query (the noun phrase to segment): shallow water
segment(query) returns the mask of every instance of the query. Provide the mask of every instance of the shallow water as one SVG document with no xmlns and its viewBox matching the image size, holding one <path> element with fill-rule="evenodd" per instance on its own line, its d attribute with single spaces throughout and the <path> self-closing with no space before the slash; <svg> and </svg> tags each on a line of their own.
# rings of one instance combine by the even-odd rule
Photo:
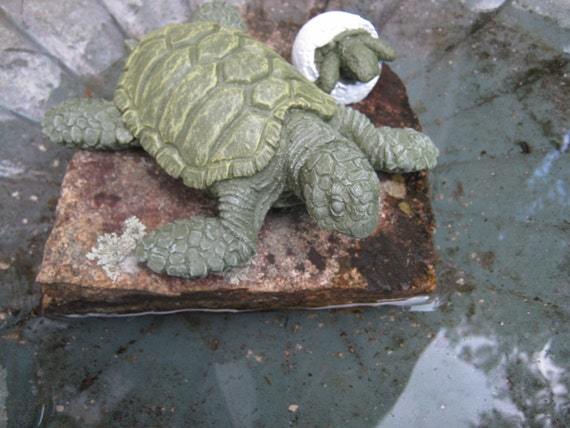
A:
<svg viewBox="0 0 570 428">
<path fill-rule="evenodd" d="M 565 1 L 394 1 L 380 2 L 330 1 L 328 8 L 357 12 L 371 19 L 401 55 L 392 67 L 407 85 L 410 101 L 424 128 L 441 149 L 440 164 L 431 174 L 433 205 L 438 224 L 436 237 L 438 288 L 432 299 L 418 306 L 235 314 L 185 313 L 112 318 L 46 318 L 33 316 L 40 294 L 34 280 L 54 217 L 61 180 L 71 152 L 51 145 L 41 134 L 39 121 L 46 108 L 74 94 L 110 97 L 123 55 L 122 39 L 140 36 L 161 25 L 190 18 L 194 2 L 120 2 L 112 0 L 51 2 L 3 0 L 0 9 L 0 123 L 0 191 L 0 427 L 195 426 L 349 426 L 353 427 L 432 426 L 570 426 L 570 357 L 568 324 L 570 311 L 570 153 L 557 148 L 570 124 L 570 8 Z M 264 8 L 267 16 L 302 23 L 308 16 L 308 9 L 276 2 L 252 2 L 247 12 Z"/>
</svg>

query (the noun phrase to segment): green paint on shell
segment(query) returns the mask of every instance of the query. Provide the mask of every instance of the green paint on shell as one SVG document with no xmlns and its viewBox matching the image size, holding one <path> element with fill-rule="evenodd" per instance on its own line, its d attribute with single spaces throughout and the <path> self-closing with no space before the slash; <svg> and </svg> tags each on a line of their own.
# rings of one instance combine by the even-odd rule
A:
<svg viewBox="0 0 570 428">
<path fill-rule="evenodd" d="M 128 60 L 115 95 L 115 103 L 123 115 L 124 121 L 145 148 L 170 175 L 176 178 L 181 177 L 186 185 L 197 188 L 206 188 L 217 181 L 252 175 L 264 168 L 272 159 L 280 142 L 281 129 L 287 111 L 297 108 L 316 113 L 327 121 L 339 110 L 333 99 L 305 80 L 294 67 L 265 45 L 254 40 L 241 31 L 211 22 L 199 22 L 191 24 L 174 24 L 154 32 L 143 39 Z"/>
</svg>

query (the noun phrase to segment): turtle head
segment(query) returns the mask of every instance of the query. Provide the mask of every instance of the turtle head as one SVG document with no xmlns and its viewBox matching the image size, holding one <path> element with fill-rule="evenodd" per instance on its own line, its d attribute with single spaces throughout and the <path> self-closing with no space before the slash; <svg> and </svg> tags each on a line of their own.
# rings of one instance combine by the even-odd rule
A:
<svg viewBox="0 0 570 428">
<path fill-rule="evenodd" d="M 325 145 L 310 155 L 301 170 L 302 180 L 302 193 L 310 215 L 320 228 L 337 231 L 355 238 L 367 238 L 375 229 L 378 221 L 380 184 L 377 175 L 363 153 L 351 142 L 345 139 Z"/>
</svg>

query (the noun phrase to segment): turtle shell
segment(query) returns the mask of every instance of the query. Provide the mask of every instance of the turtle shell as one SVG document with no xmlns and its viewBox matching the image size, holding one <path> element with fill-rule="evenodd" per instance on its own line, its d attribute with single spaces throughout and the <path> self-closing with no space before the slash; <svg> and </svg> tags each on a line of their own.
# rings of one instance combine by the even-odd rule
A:
<svg viewBox="0 0 570 428">
<path fill-rule="evenodd" d="M 124 121 L 143 146 L 172 177 L 181 177 L 186 185 L 197 188 L 206 188 L 216 181 L 252 175 L 264 168 L 272 159 L 280 142 L 280 134 L 287 111 L 296 108 L 312 111 L 326 119 L 335 114 L 338 108 L 334 100 L 300 75 L 296 69 L 268 47 L 238 30 L 211 22 L 199 22 L 190 24 L 174 24 L 153 32 L 144 38 L 129 57 L 115 94 L 115 103 L 122 113 Z"/>
</svg>

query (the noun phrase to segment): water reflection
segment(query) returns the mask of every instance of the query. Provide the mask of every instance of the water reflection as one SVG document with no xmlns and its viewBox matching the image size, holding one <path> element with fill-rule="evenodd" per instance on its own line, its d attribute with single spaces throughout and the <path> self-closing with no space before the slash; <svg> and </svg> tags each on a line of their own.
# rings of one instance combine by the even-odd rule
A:
<svg viewBox="0 0 570 428">
<path fill-rule="evenodd" d="M 459 327 L 452 332 L 446 329 L 441 330 L 433 341 L 422 354 L 412 372 L 409 382 L 396 403 L 376 427 L 381 428 L 408 426 L 420 427 L 449 426 L 465 427 L 470 426 L 506 426 L 513 427 L 534 426 L 555 427 L 566 418 L 569 410 L 568 379 L 567 369 L 556 364 L 554 358 L 550 353 L 551 339 L 538 351 L 529 354 L 516 346 L 506 353 L 501 350 L 500 339 L 495 336 L 482 336 L 465 334 L 464 327 Z M 520 400 L 520 390 L 525 390 L 526 399 Z M 519 381 L 523 385 L 514 385 Z"/>
<path fill-rule="evenodd" d="M 453 426 L 457 427 L 480 426 L 485 415 L 490 415 L 496 412 L 503 421 L 509 421 L 510 426 L 516 426 L 524 422 L 524 415 L 510 399 L 504 366 L 493 367 L 493 373 L 488 373 L 477 365 L 481 358 L 485 359 L 498 348 L 496 339 L 473 336 L 464 337 L 459 344 L 454 345 L 449 338 L 446 330 L 442 330 L 425 350 L 414 368 L 407 386 L 395 405 L 385 416 L 377 428 L 386 428 L 407 426 L 416 427 Z M 475 361 L 465 358 L 465 353 L 473 356 Z"/>
<path fill-rule="evenodd" d="M 530 367 L 531 372 L 545 383 L 544 388 L 538 391 L 534 396 L 538 404 L 552 402 L 556 414 L 560 414 L 567 413 L 570 409 L 570 398 L 566 384 L 568 375 L 566 369 L 557 365 L 552 354 L 550 353 L 552 340 L 549 340 L 540 351 L 536 352 L 527 363 Z M 548 414 L 543 413 L 537 416 L 537 421 L 546 422 L 549 418 Z"/>
<path fill-rule="evenodd" d="M 559 205 L 563 208 L 570 207 L 570 197 L 566 188 L 566 184 L 564 179 L 560 177 L 556 170 L 564 167 L 560 163 L 565 162 L 562 158 L 570 145 L 570 131 L 564 136 L 559 149 L 549 151 L 543 159 L 540 165 L 536 168 L 531 176 L 527 181 L 528 188 L 533 198 L 533 202 L 528 210 L 528 218 L 532 218 L 539 211 L 543 210 L 549 201 Z M 555 165 L 557 161 L 560 165 Z"/>
<path fill-rule="evenodd" d="M 214 364 L 212 371 L 219 389 L 223 398 L 233 426 L 254 426 L 258 420 L 259 416 L 257 409 L 259 405 L 259 398 L 256 393 L 255 386 L 255 380 L 246 360 L 241 360 Z M 210 372 L 206 377 L 210 377 Z"/>
</svg>

